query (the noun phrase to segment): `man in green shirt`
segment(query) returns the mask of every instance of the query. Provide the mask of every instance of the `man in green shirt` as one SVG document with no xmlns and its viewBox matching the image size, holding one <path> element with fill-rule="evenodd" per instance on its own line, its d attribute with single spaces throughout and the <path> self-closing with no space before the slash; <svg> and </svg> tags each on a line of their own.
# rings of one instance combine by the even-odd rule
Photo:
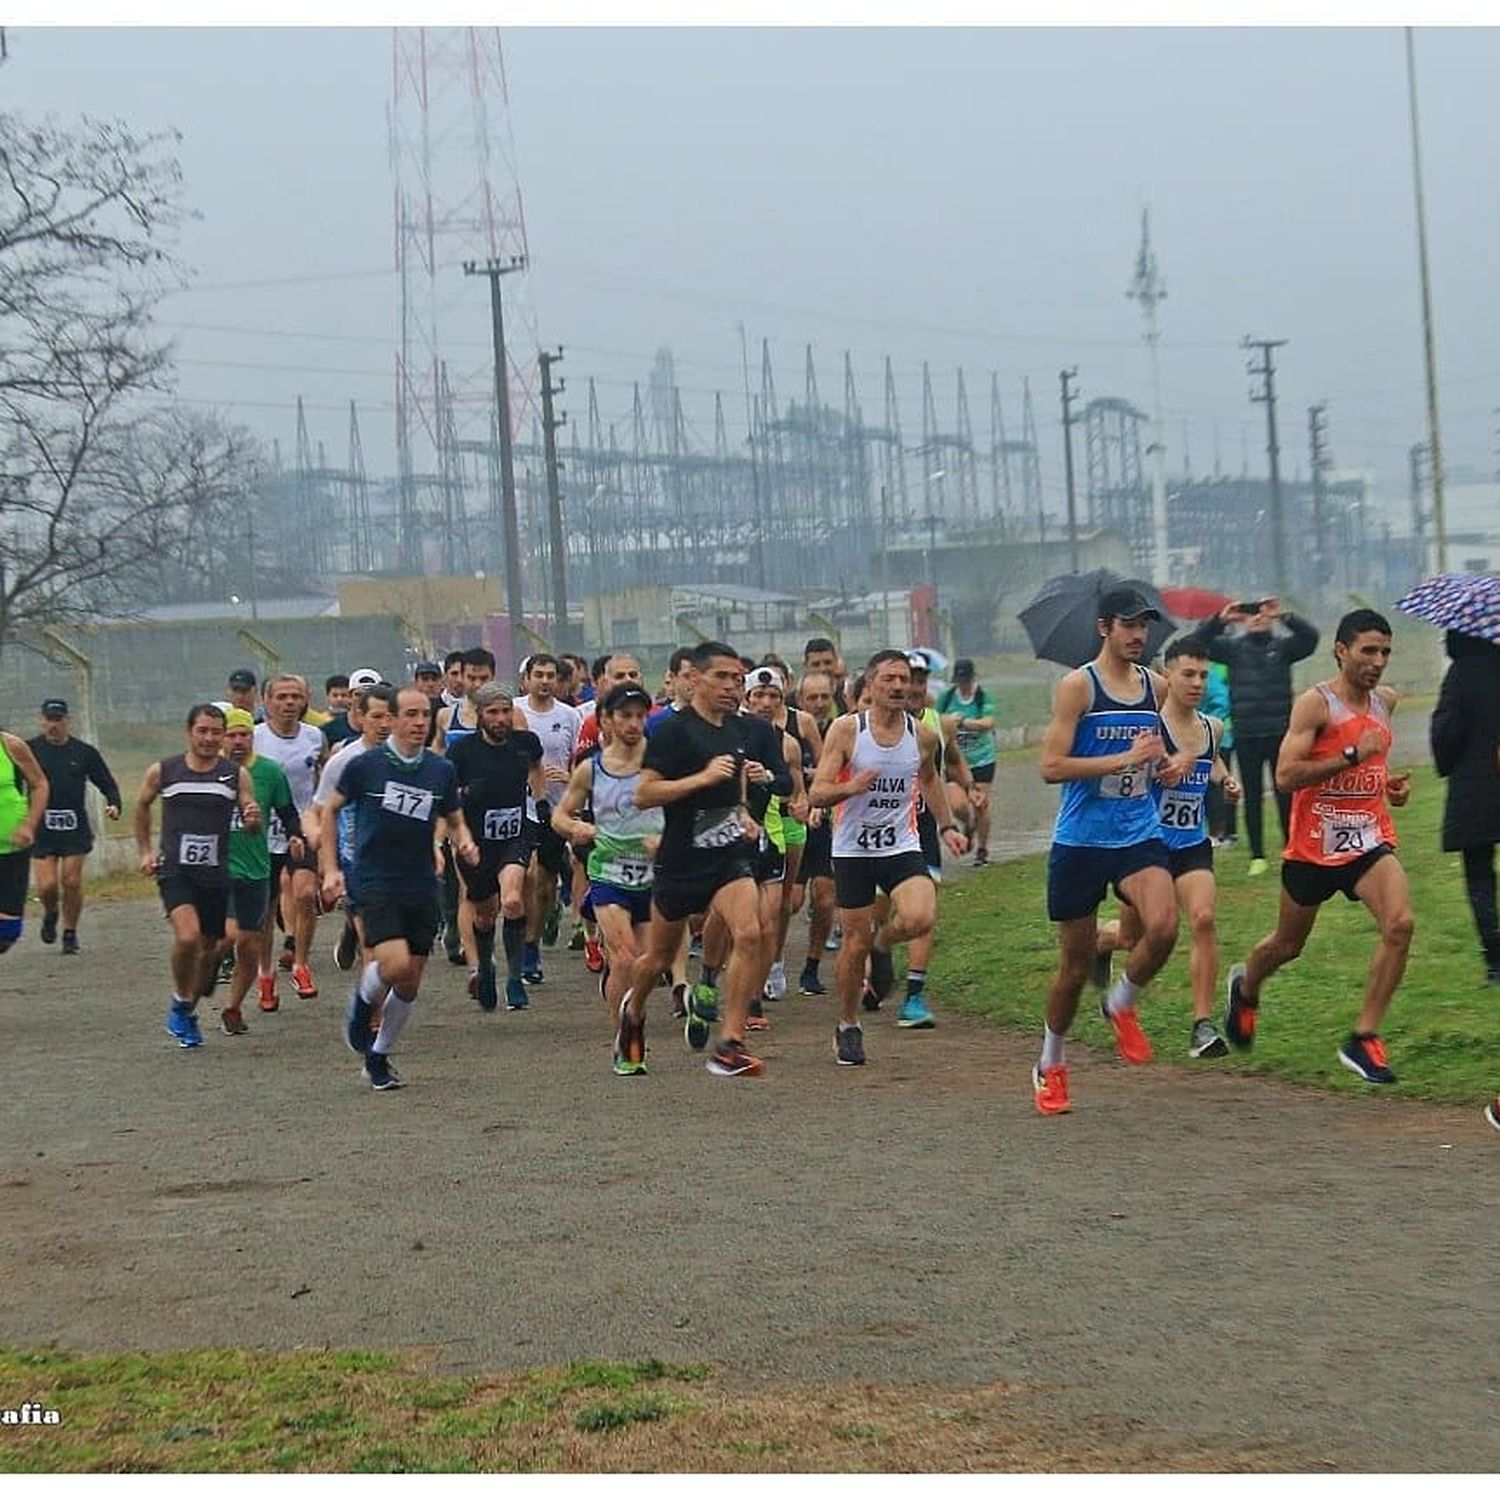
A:
<svg viewBox="0 0 1500 1500">
<path fill-rule="evenodd" d="M 262 942 L 262 928 L 270 897 L 271 860 L 268 845 L 268 815 L 274 815 L 290 836 L 290 852 L 300 858 L 303 843 L 290 785 L 282 767 L 270 757 L 255 755 L 253 739 L 254 720 L 248 711 L 231 707 L 226 716 L 224 755 L 249 772 L 255 800 L 264 813 L 260 825 L 252 830 L 244 827 L 236 809 L 231 821 L 228 854 L 230 890 L 225 933 L 215 964 L 231 951 L 235 957 L 228 1002 L 221 1010 L 220 1025 L 226 1035 L 239 1035 L 249 1030 L 242 1016 L 242 1002 L 258 972 Z"/>
</svg>

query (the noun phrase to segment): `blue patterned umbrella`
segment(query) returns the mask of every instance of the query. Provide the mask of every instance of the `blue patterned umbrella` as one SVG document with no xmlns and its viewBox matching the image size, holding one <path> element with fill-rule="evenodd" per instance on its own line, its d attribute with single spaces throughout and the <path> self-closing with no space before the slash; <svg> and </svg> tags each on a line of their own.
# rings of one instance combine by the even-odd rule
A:
<svg viewBox="0 0 1500 1500">
<path fill-rule="evenodd" d="M 1500 575 L 1443 573 L 1419 585 L 1397 602 L 1396 609 L 1448 630 L 1487 641 L 1500 643 Z"/>
</svg>

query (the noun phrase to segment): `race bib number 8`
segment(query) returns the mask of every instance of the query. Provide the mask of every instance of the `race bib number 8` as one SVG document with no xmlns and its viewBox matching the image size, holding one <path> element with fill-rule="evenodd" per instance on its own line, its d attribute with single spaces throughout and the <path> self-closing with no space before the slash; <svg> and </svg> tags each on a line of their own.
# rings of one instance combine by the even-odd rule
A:
<svg viewBox="0 0 1500 1500">
<path fill-rule="evenodd" d="M 486 841 L 501 842 L 511 840 L 519 836 L 522 824 L 523 810 L 519 807 L 488 809 L 484 813 L 483 836 Z"/>
<path fill-rule="evenodd" d="M 1129 799 L 1145 796 L 1149 790 L 1150 778 L 1148 771 L 1141 768 L 1131 768 L 1120 772 L 1108 774 L 1100 779 L 1100 796 L 1113 799 Z"/>
<path fill-rule="evenodd" d="M 72 832 L 78 828 L 78 819 L 76 811 L 72 809 L 47 809 L 44 815 L 44 825 L 47 830 L 57 832 Z"/>
<path fill-rule="evenodd" d="M 1181 830 L 1198 829 L 1202 824 L 1203 803 L 1201 796 L 1184 797 L 1167 792 L 1163 797 L 1160 807 L 1160 822 L 1163 827 Z"/>
<path fill-rule="evenodd" d="M 217 835 L 183 834 L 180 840 L 178 859 L 180 866 L 194 868 L 213 868 L 219 865 L 219 839 Z"/>
<path fill-rule="evenodd" d="M 1325 816 L 1322 827 L 1322 851 L 1326 858 L 1340 858 L 1356 857 L 1372 850 L 1378 840 L 1375 819 L 1369 815 Z"/>
<path fill-rule="evenodd" d="M 389 780 L 382 791 L 381 806 L 384 811 L 421 821 L 431 821 L 433 809 L 434 796 L 431 790 Z"/>
</svg>

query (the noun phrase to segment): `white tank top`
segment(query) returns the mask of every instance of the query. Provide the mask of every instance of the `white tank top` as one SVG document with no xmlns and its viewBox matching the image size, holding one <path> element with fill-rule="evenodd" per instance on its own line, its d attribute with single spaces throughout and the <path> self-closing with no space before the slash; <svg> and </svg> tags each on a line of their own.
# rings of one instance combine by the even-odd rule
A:
<svg viewBox="0 0 1500 1500">
<path fill-rule="evenodd" d="M 867 714 L 858 713 L 854 752 L 845 773 L 846 779 L 870 769 L 878 773 L 873 787 L 836 805 L 832 844 L 832 855 L 843 858 L 874 858 L 920 850 L 917 815 L 919 789 L 920 749 L 915 722 L 909 713 L 903 716 L 902 736 L 894 746 L 882 746 L 872 735 Z"/>
<path fill-rule="evenodd" d="M 253 741 L 255 754 L 266 756 L 280 765 L 286 774 L 295 807 L 300 814 L 312 803 L 316 787 L 318 763 L 327 745 L 321 730 L 301 722 L 293 735 L 288 737 L 277 734 L 267 722 L 255 726 Z M 287 853 L 288 834 L 301 830 L 284 830 L 274 818 L 268 828 L 268 848 L 273 855 Z"/>
</svg>

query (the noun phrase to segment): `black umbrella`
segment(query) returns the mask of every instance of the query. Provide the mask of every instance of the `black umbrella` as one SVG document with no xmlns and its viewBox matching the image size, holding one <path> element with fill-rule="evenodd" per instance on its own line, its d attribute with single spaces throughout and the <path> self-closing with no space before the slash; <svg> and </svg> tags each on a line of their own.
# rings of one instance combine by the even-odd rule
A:
<svg viewBox="0 0 1500 1500">
<path fill-rule="evenodd" d="M 1038 658 L 1071 667 L 1078 667 L 1098 656 L 1101 638 L 1098 630 L 1099 598 L 1112 588 L 1126 587 L 1138 591 L 1161 616 L 1160 620 L 1150 622 L 1144 661 L 1152 659 L 1177 628 L 1154 586 L 1141 580 L 1123 578 L 1106 568 L 1088 573 L 1063 575 L 1049 580 L 1019 614 Z"/>
</svg>

